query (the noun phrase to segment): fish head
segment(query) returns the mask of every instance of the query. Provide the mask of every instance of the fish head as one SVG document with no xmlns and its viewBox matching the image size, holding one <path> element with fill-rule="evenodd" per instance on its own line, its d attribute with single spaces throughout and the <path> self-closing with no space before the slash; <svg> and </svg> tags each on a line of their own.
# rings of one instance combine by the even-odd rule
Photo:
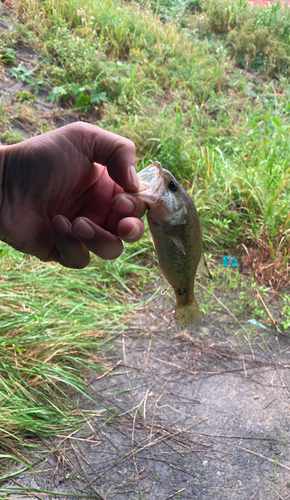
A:
<svg viewBox="0 0 290 500">
<path fill-rule="evenodd" d="M 139 185 L 139 190 L 133 194 L 149 205 L 153 217 L 156 222 L 165 223 L 171 223 L 172 225 L 185 224 L 187 219 L 188 210 L 187 209 L 187 194 L 182 188 L 172 174 L 167 170 L 162 168 L 161 164 L 156 161 L 138 173 Z"/>
</svg>

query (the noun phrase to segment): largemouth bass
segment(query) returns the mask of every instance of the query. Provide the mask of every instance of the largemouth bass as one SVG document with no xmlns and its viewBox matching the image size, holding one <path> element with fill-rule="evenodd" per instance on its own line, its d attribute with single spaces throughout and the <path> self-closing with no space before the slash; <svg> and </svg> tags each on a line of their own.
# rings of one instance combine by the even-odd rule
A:
<svg viewBox="0 0 290 500">
<path fill-rule="evenodd" d="M 179 330 L 198 326 L 200 322 L 200 314 L 194 294 L 194 284 L 196 273 L 212 278 L 202 251 L 202 234 L 200 222 L 196 208 L 190 197 L 168 170 L 162 168 L 161 164 L 156 161 L 138 173 L 140 185 L 139 191 L 132 193 L 148 204 L 147 218 L 162 275 L 173 288 L 176 296 L 175 323 Z"/>
</svg>

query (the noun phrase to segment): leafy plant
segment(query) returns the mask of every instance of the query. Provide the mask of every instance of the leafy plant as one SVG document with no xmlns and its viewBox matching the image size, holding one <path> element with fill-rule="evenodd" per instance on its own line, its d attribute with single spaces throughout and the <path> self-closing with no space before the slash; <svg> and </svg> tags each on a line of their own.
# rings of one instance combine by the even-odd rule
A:
<svg viewBox="0 0 290 500">
<path fill-rule="evenodd" d="M 81 87 L 77 84 L 69 84 L 57 87 L 56 87 L 50 92 L 47 98 L 50 102 L 66 102 L 73 101 L 73 107 L 80 110 L 81 112 L 85 112 L 89 110 L 95 104 L 100 105 L 104 102 L 107 102 L 107 96 L 106 92 L 102 91 L 97 87 L 95 88 L 91 88 L 87 86 L 83 86 Z"/>
<path fill-rule="evenodd" d="M 272 116 L 267 113 L 263 114 L 253 115 L 252 120 L 252 128 L 247 134 L 255 138 L 255 140 L 259 141 L 262 139 L 267 143 L 270 141 L 272 136 L 275 132 L 276 128 L 281 126 L 280 121 L 276 117 Z"/>
<path fill-rule="evenodd" d="M 36 81 L 33 75 L 33 71 L 31 70 L 26 69 L 23 65 L 24 64 L 19 64 L 17 67 L 10 69 L 10 73 L 17 79 L 19 79 L 24 82 L 31 86 L 35 85 Z"/>
<path fill-rule="evenodd" d="M 34 87 L 34 94 L 38 94 L 40 89 L 44 86 L 42 81 L 37 81 L 34 76 L 34 71 L 26 69 L 23 65 L 24 64 L 19 64 L 18 66 L 11 69 L 10 68 L 10 73 L 17 79 L 19 79 L 25 83 L 32 87 Z"/>
<path fill-rule="evenodd" d="M 283 297 L 284 306 L 283 307 L 281 317 L 282 315 L 281 323 L 280 323 L 284 331 L 288 330 L 290 334 L 290 295 L 286 294 Z"/>
<path fill-rule="evenodd" d="M 4 52 L 1 55 L 1 59 L 5 61 L 6 63 L 10 64 L 15 62 L 16 60 L 16 56 L 17 52 L 15 49 L 11 48 L 6 48 Z"/>
<path fill-rule="evenodd" d="M 16 93 L 16 98 L 20 101 L 28 101 L 33 102 L 37 99 L 35 95 L 29 92 L 21 91 Z"/>
</svg>

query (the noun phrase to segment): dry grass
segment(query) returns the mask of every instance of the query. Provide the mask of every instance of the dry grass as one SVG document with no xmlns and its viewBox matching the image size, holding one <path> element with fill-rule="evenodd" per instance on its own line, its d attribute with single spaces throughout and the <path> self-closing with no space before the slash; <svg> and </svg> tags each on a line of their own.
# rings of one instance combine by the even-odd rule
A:
<svg viewBox="0 0 290 500">
<path fill-rule="evenodd" d="M 290 247 L 288 231 L 282 235 L 277 249 L 275 249 L 264 239 L 258 239 L 257 242 L 249 247 L 244 244 L 240 247 L 244 252 L 245 257 L 241 260 L 243 261 L 242 268 L 244 273 L 247 274 L 251 273 L 259 284 L 265 286 L 278 290 L 289 287 L 290 283 L 290 265 L 289 261 Z"/>
</svg>

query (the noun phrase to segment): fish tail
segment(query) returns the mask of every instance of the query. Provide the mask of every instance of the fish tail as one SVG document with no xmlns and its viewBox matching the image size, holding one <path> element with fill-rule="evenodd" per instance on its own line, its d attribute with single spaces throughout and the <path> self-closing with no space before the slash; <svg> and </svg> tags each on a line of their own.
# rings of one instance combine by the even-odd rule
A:
<svg viewBox="0 0 290 500">
<path fill-rule="evenodd" d="M 200 314 L 196 300 L 195 301 L 195 297 L 190 304 L 184 306 L 180 305 L 176 305 L 175 318 L 175 323 L 178 330 L 183 330 L 189 328 L 195 328 L 199 326 L 200 322 Z"/>
</svg>

